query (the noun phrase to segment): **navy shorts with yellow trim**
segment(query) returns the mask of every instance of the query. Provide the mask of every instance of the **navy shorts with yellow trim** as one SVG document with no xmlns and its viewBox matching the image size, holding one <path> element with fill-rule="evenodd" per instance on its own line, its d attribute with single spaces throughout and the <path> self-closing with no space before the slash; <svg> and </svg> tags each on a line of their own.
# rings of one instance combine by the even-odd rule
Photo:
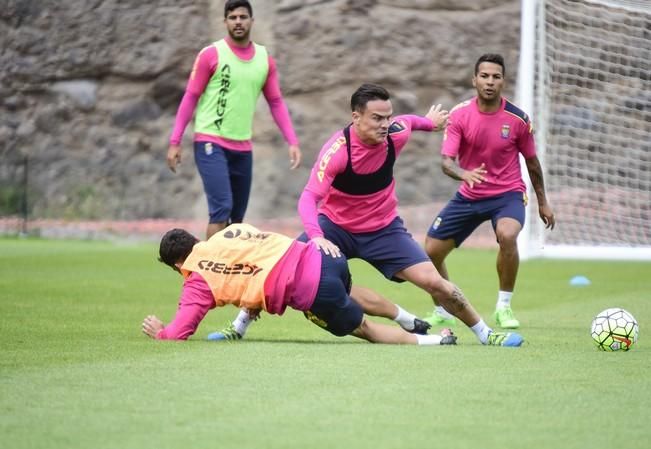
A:
<svg viewBox="0 0 651 449">
<path fill-rule="evenodd" d="M 314 302 L 309 310 L 305 314 L 306 318 L 333 334 L 337 336 L 344 336 L 350 334 L 359 327 L 363 319 L 363 311 L 360 305 L 351 299 L 350 292 L 352 282 L 346 258 L 342 257 L 337 258 L 321 253 L 322 261 L 320 281 Z"/>
<path fill-rule="evenodd" d="M 494 230 L 500 218 L 508 217 L 517 220 L 523 227 L 525 218 L 525 208 L 527 200 L 526 194 L 522 192 L 508 192 L 482 200 L 470 200 L 464 197 L 457 192 L 434 220 L 427 233 L 428 237 L 440 240 L 454 239 L 456 247 L 460 246 L 467 237 L 481 224 L 490 219 Z"/>
</svg>

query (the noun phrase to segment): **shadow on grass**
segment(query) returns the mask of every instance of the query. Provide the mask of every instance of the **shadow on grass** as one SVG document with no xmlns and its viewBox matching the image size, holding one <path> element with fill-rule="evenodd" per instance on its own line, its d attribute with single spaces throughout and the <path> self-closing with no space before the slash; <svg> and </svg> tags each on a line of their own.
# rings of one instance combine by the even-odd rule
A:
<svg viewBox="0 0 651 449">
<path fill-rule="evenodd" d="M 195 342 L 204 342 L 212 344 L 224 345 L 243 344 L 255 342 L 257 343 L 280 344 L 299 344 L 322 345 L 348 345 L 371 344 L 363 340 L 355 341 L 348 340 L 336 341 L 313 340 L 307 339 L 273 339 L 251 338 L 247 338 L 239 341 L 211 341 L 204 339 L 188 340 Z"/>
</svg>

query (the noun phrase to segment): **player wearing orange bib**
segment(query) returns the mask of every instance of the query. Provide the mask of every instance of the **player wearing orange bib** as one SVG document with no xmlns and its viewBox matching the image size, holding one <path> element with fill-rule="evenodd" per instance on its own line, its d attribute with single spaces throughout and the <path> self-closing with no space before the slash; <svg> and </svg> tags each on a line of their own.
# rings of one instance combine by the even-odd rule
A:
<svg viewBox="0 0 651 449">
<path fill-rule="evenodd" d="M 263 232 L 247 224 L 234 224 L 215 234 L 207 241 L 201 242 L 186 231 L 179 229 L 170 230 L 162 239 L 159 252 L 161 261 L 182 275 L 185 279 L 177 312 L 173 320 L 166 326 L 154 315 L 147 316 L 142 323 L 142 331 L 151 338 L 163 340 L 184 340 L 193 334 L 210 309 L 228 304 L 245 308 L 255 315 L 262 311 L 272 314 L 283 315 L 287 307 L 304 312 L 308 319 L 336 336 L 352 335 L 376 343 L 436 345 L 456 343 L 456 339 L 448 330 L 441 335 L 423 335 L 411 334 L 398 327 L 384 325 L 366 320 L 356 297 L 363 302 L 374 301 L 376 294 L 367 289 L 353 288 L 346 258 L 324 254 L 313 244 L 300 242 L 276 233 Z"/>
</svg>

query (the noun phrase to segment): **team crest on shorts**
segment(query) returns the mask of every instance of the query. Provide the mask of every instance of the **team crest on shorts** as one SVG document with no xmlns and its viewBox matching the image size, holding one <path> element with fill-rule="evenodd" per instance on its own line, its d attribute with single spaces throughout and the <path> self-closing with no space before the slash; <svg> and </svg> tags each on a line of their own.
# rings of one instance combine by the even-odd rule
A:
<svg viewBox="0 0 651 449">
<path fill-rule="evenodd" d="M 213 148 L 212 143 L 206 143 L 204 147 L 205 154 L 209 156 L 213 153 Z"/>
<path fill-rule="evenodd" d="M 501 130 L 501 137 L 504 139 L 508 139 L 510 134 L 510 125 L 506 124 L 503 124 Z"/>
<path fill-rule="evenodd" d="M 440 225 L 442 221 L 441 217 L 437 217 L 432 225 L 432 228 L 435 230 L 437 230 Z"/>
</svg>

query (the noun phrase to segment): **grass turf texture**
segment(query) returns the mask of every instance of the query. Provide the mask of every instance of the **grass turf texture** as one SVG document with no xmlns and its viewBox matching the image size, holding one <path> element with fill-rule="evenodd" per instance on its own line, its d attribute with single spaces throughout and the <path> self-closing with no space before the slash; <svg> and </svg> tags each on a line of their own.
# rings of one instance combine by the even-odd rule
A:
<svg viewBox="0 0 651 449">
<path fill-rule="evenodd" d="M 235 315 L 234 307 L 210 312 L 190 342 L 152 342 L 139 332 L 143 316 L 154 312 L 166 322 L 174 315 L 181 277 L 157 262 L 155 245 L 122 245 L 110 243 L 0 239 L 0 440 L 5 448 L 241 448 L 387 448 L 408 447 L 565 448 L 646 447 L 651 436 L 648 417 L 651 388 L 648 369 L 651 349 L 651 263 L 534 261 L 522 264 L 514 304 L 527 344 L 521 349 L 481 347 L 467 328 L 457 326 L 458 347 L 418 347 L 373 345 L 348 337 L 341 339 L 330 336 L 291 310 L 283 317 L 266 316 L 251 327 L 246 340 L 233 343 L 204 341 L 207 333 L 219 329 Z M 497 292 L 493 252 L 462 250 L 450 256 L 450 273 L 489 323 Z M 630 310 L 640 323 L 640 341 L 627 353 L 598 352 L 589 335 L 591 319 L 604 308 L 617 306 Z M 430 311 L 430 300 L 413 286 L 393 284 L 380 278 L 368 265 L 353 261 L 354 281 L 378 290 L 421 316 Z M 592 279 L 591 287 L 569 287 L 568 280 L 577 273 Z"/>
</svg>

